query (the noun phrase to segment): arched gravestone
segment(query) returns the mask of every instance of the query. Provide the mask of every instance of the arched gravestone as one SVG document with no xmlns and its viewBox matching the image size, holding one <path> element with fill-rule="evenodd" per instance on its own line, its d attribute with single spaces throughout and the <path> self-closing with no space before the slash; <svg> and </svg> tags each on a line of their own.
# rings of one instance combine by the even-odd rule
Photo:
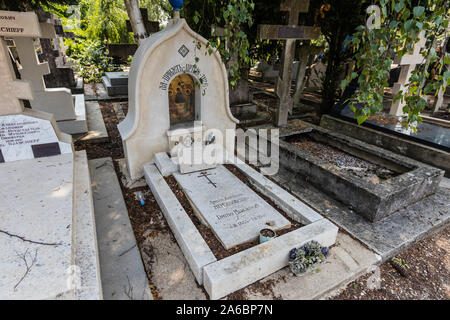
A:
<svg viewBox="0 0 450 320">
<path fill-rule="evenodd" d="M 230 154 L 234 154 L 234 130 L 232 138 L 225 139 L 226 129 L 234 129 L 238 120 L 234 118 L 230 111 L 227 72 L 218 52 L 213 52 L 210 56 L 206 51 L 207 40 L 191 30 L 184 19 L 175 18 L 171 20 L 166 28 L 146 39 L 139 47 L 133 59 L 129 75 L 129 109 L 126 119 L 118 125 L 122 138 L 129 171 L 132 179 L 140 178 L 143 174 L 143 165 L 152 161 L 155 154 L 161 152 L 169 152 L 173 144 L 168 141 L 179 138 L 180 142 L 184 139 L 185 135 L 178 136 L 175 129 L 182 128 L 191 133 L 201 131 L 204 140 L 209 130 L 217 130 L 221 132 L 224 138 L 221 144 Z M 198 85 L 192 85 L 190 78 Z M 193 121 L 197 123 L 195 127 Z"/>
</svg>

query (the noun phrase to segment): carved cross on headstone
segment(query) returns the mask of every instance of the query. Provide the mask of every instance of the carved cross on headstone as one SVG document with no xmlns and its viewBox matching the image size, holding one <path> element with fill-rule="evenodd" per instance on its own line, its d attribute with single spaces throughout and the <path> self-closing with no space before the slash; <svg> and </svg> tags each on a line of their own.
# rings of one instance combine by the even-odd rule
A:
<svg viewBox="0 0 450 320">
<path fill-rule="evenodd" d="M 282 65 L 279 76 L 276 82 L 276 92 L 280 100 L 280 104 L 276 121 L 278 126 L 283 126 L 287 124 L 288 114 L 292 110 L 293 100 L 290 94 L 291 84 L 291 77 L 295 52 L 295 45 L 297 40 L 317 39 L 321 31 L 317 28 L 305 26 L 298 26 L 298 18 L 300 13 L 308 12 L 309 8 L 309 0 L 285 0 L 280 7 L 281 11 L 289 11 L 289 17 L 288 25 L 258 25 L 258 38 L 262 40 L 285 40 L 285 44 L 283 48 L 282 59 Z"/>
<path fill-rule="evenodd" d="M 426 45 L 426 38 L 422 32 L 419 36 L 420 41 L 415 44 L 413 54 L 405 54 L 399 61 L 395 61 L 401 66 L 400 74 L 398 80 L 394 85 L 392 91 L 394 97 L 401 89 L 404 93 L 407 89 L 406 85 L 408 82 L 410 77 L 416 66 L 424 61 L 424 57 L 420 53 L 422 48 Z M 398 100 L 393 102 L 390 109 L 390 114 L 396 116 L 403 116 L 403 108 L 405 105 L 405 101 Z"/>
<path fill-rule="evenodd" d="M 24 108 L 22 100 L 29 100 L 33 99 L 33 94 L 29 82 L 21 80 L 17 80 L 8 51 L 7 45 L 3 37 L 12 37 L 10 36 L 21 37 L 25 36 L 32 37 L 38 37 L 41 35 L 37 18 L 34 13 L 20 13 L 16 12 L 0 11 L 0 84 L 0 115 L 4 115 L 17 114 L 22 112 Z"/>
<path fill-rule="evenodd" d="M 203 173 L 202 171 L 198 177 L 199 178 L 206 178 L 208 182 L 208 184 L 210 184 L 215 188 L 217 188 L 217 184 L 215 183 L 208 177 L 211 175 L 206 172 L 204 170 Z"/>
</svg>

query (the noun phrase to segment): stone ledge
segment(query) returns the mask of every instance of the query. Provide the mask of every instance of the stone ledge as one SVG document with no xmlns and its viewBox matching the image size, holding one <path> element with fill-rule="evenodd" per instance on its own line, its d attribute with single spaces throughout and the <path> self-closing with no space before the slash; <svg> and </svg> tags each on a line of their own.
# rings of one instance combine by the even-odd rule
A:
<svg viewBox="0 0 450 320">
<path fill-rule="evenodd" d="M 74 265 L 80 268 L 80 285 L 82 286 L 75 291 L 76 298 L 80 300 L 102 300 L 103 296 L 101 282 L 96 229 L 90 177 L 86 151 L 79 151 L 75 153 L 74 178 L 74 202 L 73 225 Z"/>
<path fill-rule="evenodd" d="M 143 169 L 145 174 L 146 180 L 172 231 L 198 283 L 203 285 L 203 268 L 204 266 L 217 261 L 214 255 L 185 211 L 154 164 L 146 164 Z"/>
<path fill-rule="evenodd" d="M 238 160 L 238 164 L 236 166 L 250 181 L 261 193 L 268 197 L 290 217 L 303 224 L 309 224 L 324 218 L 321 215 L 301 201 L 290 194 L 286 191 L 240 160 Z"/>
<path fill-rule="evenodd" d="M 238 253 L 214 263 L 208 265 L 203 268 L 204 278 L 204 286 L 211 299 L 219 299 L 229 294 L 261 279 L 271 274 L 288 265 L 288 258 L 290 250 L 312 240 L 318 241 L 322 246 L 330 246 L 335 243 L 338 231 L 338 228 L 326 219 L 322 219 L 313 223 L 267 242 Z"/>
<path fill-rule="evenodd" d="M 89 160 L 89 165 L 91 177 L 97 232 L 103 296 L 105 300 L 153 300 L 148 280 L 130 221 L 127 208 L 123 197 L 121 188 L 117 177 L 112 159 L 108 157 Z"/>
<path fill-rule="evenodd" d="M 98 103 L 99 102 L 89 101 L 85 103 L 86 107 L 87 117 L 87 124 L 88 130 L 87 134 L 82 136 L 80 139 L 82 141 L 87 141 L 95 143 L 101 143 L 107 141 L 109 137 L 104 121 L 100 107 Z"/>
<path fill-rule="evenodd" d="M 178 165 L 172 161 L 175 160 L 178 162 L 177 159 L 170 159 L 166 152 L 163 152 L 155 154 L 154 158 L 154 162 L 156 166 L 163 176 L 166 177 L 171 175 L 174 173 L 179 171 L 179 165 Z"/>
</svg>

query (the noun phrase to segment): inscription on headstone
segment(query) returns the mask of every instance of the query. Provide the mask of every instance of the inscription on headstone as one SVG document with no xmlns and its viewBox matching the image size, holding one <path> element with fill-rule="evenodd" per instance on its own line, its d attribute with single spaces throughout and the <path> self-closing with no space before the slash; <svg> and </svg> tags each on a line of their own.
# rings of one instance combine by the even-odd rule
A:
<svg viewBox="0 0 450 320">
<path fill-rule="evenodd" d="M 68 143 L 59 142 L 56 134 L 51 122 L 47 120 L 36 118 L 22 114 L 4 116 L 0 117 L 0 147 L 5 162 L 29 159 L 40 157 L 50 156 L 62 153 L 72 153 L 71 145 Z"/>
<path fill-rule="evenodd" d="M 229 249 L 237 245 L 256 239 L 259 235 L 261 229 L 269 227 L 275 230 L 283 229 L 290 226 L 290 222 L 246 185 L 223 166 L 218 166 L 217 168 L 201 172 L 196 172 L 188 174 L 175 173 L 174 177 L 180 185 L 200 217 L 200 220 L 205 221 L 213 231 L 226 249 Z"/>
<path fill-rule="evenodd" d="M 0 36 L 5 36 L 10 37 L 14 36 L 41 37 L 41 32 L 39 25 L 38 18 L 34 12 L 18 12 L 4 11 L 0 10 Z"/>
</svg>

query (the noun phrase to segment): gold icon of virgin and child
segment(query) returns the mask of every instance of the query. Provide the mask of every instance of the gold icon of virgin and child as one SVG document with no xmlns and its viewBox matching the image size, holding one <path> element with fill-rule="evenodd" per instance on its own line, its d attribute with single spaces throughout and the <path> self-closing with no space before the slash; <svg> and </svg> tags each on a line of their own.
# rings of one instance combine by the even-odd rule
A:
<svg viewBox="0 0 450 320">
<path fill-rule="evenodd" d="M 169 108 L 171 125 L 184 122 L 190 122 L 195 120 L 195 91 L 194 82 L 191 76 L 187 74 L 180 74 L 173 79 L 170 84 L 168 92 L 169 96 Z"/>
</svg>

